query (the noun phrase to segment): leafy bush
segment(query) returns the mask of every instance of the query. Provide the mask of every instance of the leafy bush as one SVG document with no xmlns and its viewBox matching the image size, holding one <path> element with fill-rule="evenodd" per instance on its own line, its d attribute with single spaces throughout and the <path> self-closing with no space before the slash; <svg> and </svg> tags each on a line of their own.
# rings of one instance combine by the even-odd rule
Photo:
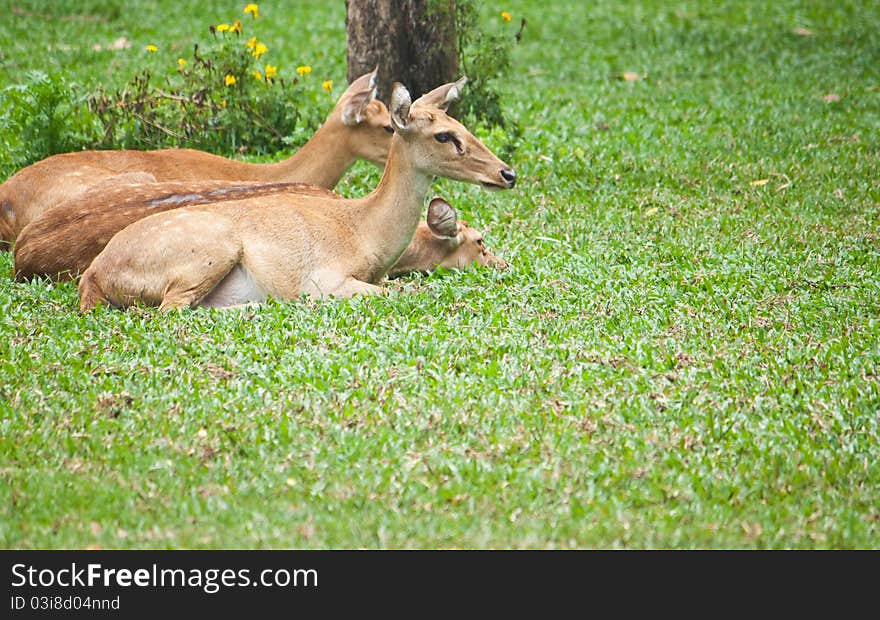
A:
<svg viewBox="0 0 880 620">
<path fill-rule="evenodd" d="M 521 37 L 526 21 L 522 18 L 518 32 L 512 33 L 509 28 L 495 29 L 488 29 L 479 22 L 476 6 L 473 0 L 458 0 L 455 4 L 456 32 L 458 39 L 459 67 L 469 78 L 468 87 L 459 106 L 459 111 L 462 117 L 493 126 L 505 127 L 509 124 L 505 118 L 496 86 L 497 80 L 505 76 L 511 68 L 511 57 L 513 46 Z M 500 19 L 507 25 L 512 18 L 507 12 L 502 12 Z"/>
<path fill-rule="evenodd" d="M 471 0 L 458 0 L 455 4 L 456 33 L 458 38 L 459 65 L 462 72 L 468 76 L 468 85 L 458 106 L 458 114 L 477 136 L 486 141 L 501 158 L 509 159 L 513 155 L 522 136 L 522 130 L 518 123 L 505 116 L 497 86 L 499 80 L 507 76 L 511 68 L 511 57 L 514 45 L 521 39 L 526 23 L 525 18 L 520 21 L 519 29 L 513 33 L 509 27 L 512 18 L 508 12 L 502 12 L 499 19 L 504 23 L 501 28 L 493 28 L 480 21 L 475 3 Z"/>
<path fill-rule="evenodd" d="M 16 170 L 53 154 L 78 150 L 92 146 L 99 140 L 101 133 L 101 124 L 90 112 L 81 88 L 77 84 L 68 82 L 61 76 L 34 71 L 27 74 L 24 83 L 0 89 L 0 168 L 0 178 L 5 178 Z"/>
<path fill-rule="evenodd" d="M 194 45 L 191 59 L 182 58 L 172 61 L 176 68 L 164 76 L 145 68 L 120 90 L 111 93 L 101 90 L 90 99 L 90 106 L 105 127 L 101 145 L 107 147 L 148 149 L 172 146 L 189 147 L 215 152 L 249 152 L 260 154 L 276 152 L 288 144 L 300 144 L 316 130 L 329 108 L 329 100 L 308 84 L 309 67 L 298 67 L 298 76 L 288 81 L 279 76 L 277 67 L 263 60 L 268 48 L 254 36 L 246 38 L 243 24 L 237 20 L 232 23 L 210 27 L 211 39 L 205 46 Z"/>
</svg>

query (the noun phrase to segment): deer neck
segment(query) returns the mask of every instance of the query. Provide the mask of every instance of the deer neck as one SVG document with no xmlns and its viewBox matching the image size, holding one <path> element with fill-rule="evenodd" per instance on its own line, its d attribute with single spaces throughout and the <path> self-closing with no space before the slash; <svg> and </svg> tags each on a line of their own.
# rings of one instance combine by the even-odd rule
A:
<svg viewBox="0 0 880 620">
<path fill-rule="evenodd" d="M 402 139 L 394 136 L 384 173 L 376 189 L 369 195 L 357 201 L 349 212 L 352 228 L 357 231 L 365 254 L 376 261 L 374 276 L 377 281 L 394 265 L 411 241 L 420 220 L 424 201 L 433 181 L 433 176 L 418 170 L 413 164 L 410 152 Z"/>
<path fill-rule="evenodd" d="M 388 276 L 393 277 L 415 271 L 429 271 L 436 264 L 440 263 L 442 259 L 435 250 L 438 244 L 432 242 L 430 232 L 419 222 L 412 240 L 399 258 L 389 270 Z"/>
<path fill-rule="evenodd" d="M 330 189 L 334 188 L 345 173 L 353 164 L 356 158 L 352 155 L 347 144 L 346 128 L 331 117 L 317 131 L 294 155 L 280 162 L 260 165 L 260 180 L 296 183 L 306 183 Z"/>
</svg>

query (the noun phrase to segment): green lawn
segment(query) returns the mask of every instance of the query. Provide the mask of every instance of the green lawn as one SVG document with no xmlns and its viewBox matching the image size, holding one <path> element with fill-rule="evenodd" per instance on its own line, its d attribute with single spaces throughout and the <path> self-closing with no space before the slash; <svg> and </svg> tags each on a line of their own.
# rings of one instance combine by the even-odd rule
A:
<svg viewBox="0 0 880 620">
<path fill-rule="evenodd" d="M 871 1 L 763 2 L 543 2 L 511 0 L 501 6 L 482 4 L 487 27 L 516 29 L 522 16 L 528 20 L 502 100 L 524 132 L 510 161 L 521 179 L 514 192 L 492 193 L 444 180 L 435 186 L 513 267 L 507 271 L 445 272 L 396 280 L 388 297 L 347 301 L 272 302 L 248 311 L 101 311 L 81 317 L 74 284 L 12 283 L 12 255 L 0 257 L 0 545 L 15 548 L 880 548 L 880 4 Z M 0 0 L 0 88 L 21 82 L 29 69 L 52 69 L 81 84 L 121 84 L 146 63 L 172 63 L 209 24 L 235 19 L 244 1 Z M 344 4 L 316 2 L 260 2 L 262 36 L 284 71 L 310 63 L 313 78 L 345 83 Z M 338 189 L 345 194 L 365 192 L 379 173 L 359 163 Z M 127 51 L 93 51 L 121 36 L 133 43 Z"/>
</svg>

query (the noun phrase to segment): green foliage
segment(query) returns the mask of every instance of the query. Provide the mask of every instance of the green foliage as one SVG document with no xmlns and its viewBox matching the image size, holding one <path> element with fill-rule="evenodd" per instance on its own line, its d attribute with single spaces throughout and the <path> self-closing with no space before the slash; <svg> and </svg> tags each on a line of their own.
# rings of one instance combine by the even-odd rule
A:
<svg viewBox="0 0 880 620">
<path fill-rule="evenodd" d="M 321 123 L 334 103 L 330 95 L 322 90 L 320 79 L 310 77 L 305 66 L 301 76 L 293 66 L 283 67 L 278 57 L 254 36 L 263 23 L 247 18 L 222 27 L 193 24 L 193 30 L 208 32 L 208 40 L 193 44 L 191 34 L 185 37 L 185 45 L 192 53 L 172 54 L 172 45 L 160 45 L 152 53 L 144 48 L 124 51 L 133 58 L 125 68 L 131 78 L 116 86 L 90 86 L 88 79 L 72 83 L 60 74 L 29 70 L 23 82 L 2 87 L 0 95 L 0 178 L 5 179 L 17 169 L 57 153 L 93 148 L 140 148 L 190 147 L 223 154 L 268 155 L 303 145 Z M 104 19 L 116 19 L 119 15 L 118 7 L 100 5 L 92 9 Z M 35 12 L 32 17 L 53 20 L 53 15 Z M 77 16 L 64 15 L 59 21 L 67 22 Z"/>
<path fill-rule="evenodd" d="M 521 40 L 526 23 L 522 17 L 517 30 L 497 13 L 491 19 L 481 13 L 473 0 L 455 0 L 455 25 L 458 42 L 459 66 L 462 73 L 468 76 L 468 84 L 456 109 L 456 113 L 475 134 L 489 144 L 502 159 L 509 160 L 517 150 L 523 130 L 518 122 L 504 111 L 500 89 L 503 81 L 511 79 L 512 57 L 515 45 Z M 509 18 L 509 13 L 503 13 Z"/>
<path fill-rule="evenodd" d="M 50 155 L 87 148 L 94 144 L 99 135 L 100 127 L 95 118 L 91 115 L 78 85 L 67 81 L 63 76 L 31 71 L 26 75 L 23 83 L 4 87 L 0 92 L 0 174 L 2 179 L 16 170 Z"/>
<path fill-rule="evenodd" d="M 509 77 L 513 45 L 520 40 L 525 24 L 524 18 L 518 31 L 513 31 L 500 17 L 493 21 L 481 19 L 474 0 L 456 0 L 455 5 L 455 27 L 458 40 L 459 64 L 461 71 L 468 76 L 468 86 L 457 108 L 462 118 L 492 126 L 506 127 L 508 123 L 502 109 L 501 96 L 497 88 L 499 80 Z"/>
<path fill-rule="evenodd" d="M 279 151 L 291 143 L 290 135 L 307 136 L 316 130 L 328 108 L 325 98 L 318 96 L 318 91 L 294 74 L 286 79 L 277 74 L 277 67 L 263 60 L 267 49 L 256 37 L 246 38 L 241 22 L 237 21 L 230 27 L 225 24 L 219 30 L 211 25 L 212 40 L 203 49 L 195 44 L 191 58 L 167 59 L 169 64 L 174 63 L 177 69 L 163 74 L 144 69 L 130 82 L 110 95 L 103 90 L 91 99 L 90 105 L 105 128 L 102 147 L 152 149 L 172 146 L 193 148 L 220 153 L 245 152 L 264 155 Z"/>
</svg>

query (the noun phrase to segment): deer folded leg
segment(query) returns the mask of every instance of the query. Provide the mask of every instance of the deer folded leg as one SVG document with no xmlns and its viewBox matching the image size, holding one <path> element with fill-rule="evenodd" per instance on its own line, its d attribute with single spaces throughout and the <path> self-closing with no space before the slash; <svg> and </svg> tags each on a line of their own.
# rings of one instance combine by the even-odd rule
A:
<svg viewBox="0 0 880 620">
<path fill-rule="evenodd" d="M 103 301 L 118 307 L 125 307 L 138 303 L 166 310 L 198 305 L 233 269 L 241 260 L 242 244 L 230 219 L 214 214 L 189 210 L 180 210 L 157 214 L 136 222 L 116 234 L 84 273 L 80 285 L 81 311 L 86 311 Z"/>
<path fill-rule="evenodd" d="M 237 263 L 240 253 L 220 250 L 213 253 L 212 260 L 206 265 L 189 265 L 196 268 L 189 270 L 168 283 L 164 296 L 159 307 L 160 311 L 166 311 L 200 305 L 201 300 L 210 294 L 213 289 L 222 281 Z"/>
<path fill-rule="evenodd" d="M 349 298 L 356 295 L 383 294 L 383 289 L 375 285 L 353 278 L 346 278 L 340 285 L 333 290 L 328 294 L 338 298 Z"/>
</svg>

